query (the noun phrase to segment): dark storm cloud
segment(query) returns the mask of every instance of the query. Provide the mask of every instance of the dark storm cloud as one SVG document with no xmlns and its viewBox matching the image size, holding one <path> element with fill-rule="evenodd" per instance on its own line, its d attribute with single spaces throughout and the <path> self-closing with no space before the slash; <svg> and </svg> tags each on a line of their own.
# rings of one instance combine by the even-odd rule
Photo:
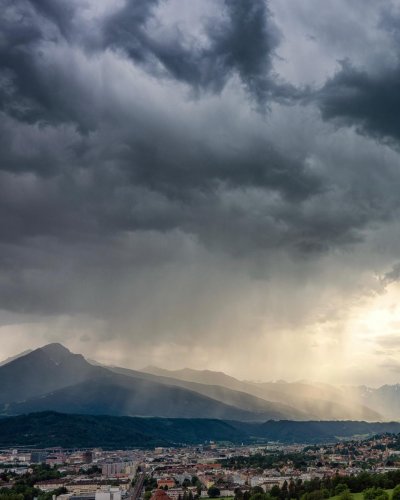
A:
<svg viewBox="0 0 400 500">
<path fill-rule="evenodd" d="M 94 125 L 90 114 L 84 104 L 85 100 L 81 103 L 68 83 L 71 69 L 62 65 L 56 66 L 54 62 L 46 58 L 46 51 L 63 44 L 63 37 L 59 31 L 66 31 L 72 12 L 72 7 L 64 7 L 61 2 L 48 2 L 40 0 L 29 1 L 22 0 L 15 2 L 8 0 L 1 0 L 0 4 L 2 15 L 0 22 L 1 37 L 0 50 L 0 109 L 7 114 L 27 123 L 75 123 L 84 129 Z"/>
<path fill-rule="evenodd" d="M 336 120 L 340 123 L 355 126 L 363 133 L 382 139 L 388 140 L 393 139 L 397 141 L 400 139 L 400 117 L 398 111 L 400 107 L 400 65 L 389 69 L 385 69 L 374 74 L 362 69 L 357 68 L 348 61 L 341 63 L 341 70 L 328 80 L 318 95 L 318 99 L 324 119 L 331 120 Z"/>
<path fill-rule="evenodd" d="M 231 151 L 214 151 L 202 140 L 198 141 L 190 138 L 188 143 L 182 144 L 181 137 L 171 133 L 158 131 L 156 144 L 150 139 L 139 138 L 125 143 L 126 151 L 120 158 L 122 168 L 132 181 L 166 193 L 171 197 L 185 199 L 185 195 L 191 194 L 192 190 L 203 192 L 216 189 L 221 184 L 226 187 L 263 187 L 280 192 L 286 198 L 299 202 L 318 192 L 321 188 L 320 179 L 305 169 L 304 158 L 294 158 L 286 157 L 276 151 L 269 145 L 258 140 L 247 141 L 244 148 L 232 145 Z M 171 145 L 175 154 L 170 154 Z"/>
<path fill-rule="evenodd" d="M 104 315 L 111 309 L 119 311 L 118 299 L 130 313 L 126 298 L 146 289 L 146 278 L 136 283 L 135 278 L 146 266 L 157 269 L 167 262 L 188 258 L 178 251 L 188 245 L 188 254 L 199 248 L 245 260 L 261 254 L 260 261 L 280 252 L 312 257 L 362 240 L 362 231 L 378 221 L 386 220 L 398 205 L 390 198 L 382 204 L 389 186 L 370 182 L 371 174 L 351 158 L 353 177 L 346 172 L 336 173 L 334 166 L 319 168 L 318 149 L 311 134 L 302 145 L 301 134 L 289 130 L 290 120 L 272 122 L 283 111 L 275 101 L 292 97 L 298 92 L 275 76 L 273 65 L 280 38 L 266 1 L 225 0 L 218 11 L 199 21 L 206 40 L 190 39 L 172 24 L 167 31 L 156 31 L 158 0 L 129 1 L 95 21 L 83 17 L 79 3 L 46 0 L 2 1 L 0 59 L 0 303 L 8 309 L 46 314 L 66 311 Z M 341 77 L 336 76 L 318 96 L 323 107 L 341 86 Z M 272 106 L 268 115 L 254 112 L 254 101 Z M 132 234 L 141 238 L 142 252 L 137 252 L 137 241 L 127 242 Z M 127 289 L 125 296 L 118 290 L 119 282 Z"/>
<path fill-rule="evenodd" d="M 20 3 L 15 6 L 13 1 L 3 0 L 1 4 L 2 13 L 1 24 L 2 42 L 0 46 L 0 66 L 1 70 L 0 89 L 0 105 L 2 109 L 19 116 L 28 116 L 34 112 L 31 108 L 37 106 L 36 99 L 32 103 L 32 98 L 37 92 L 30 87 L 30 83 L 34 89 L 35 68 L 30 59 L 29 51 L 42 36 L 41 30 L 35 21 L 35 15 L 28 3 Z"/>
<path fill-rule="evenodd" d="M 266 3 L 262 0 L 249 3 L 242 0 L 227 0 L 224 4 L 225 15 L 220 19 L 203 21 L 208 40 L 205 45 L 196 40 L 186 43 L 185 36 L 174 26 L 169 35 L 155 36 L 147 25 L 160 1 L 127 1 L 123 7 L 100 20 L 97 27 L 79 20 L 80 6 L 74 3 L 68 4 L 60 0 L 53 2 L 46 0 L 22 0 L 16 3 L 9 0 L 1 0 L 2 13 L 1 28 L 3 36 L 0 52 L 1 77 L 0 82 L 0 108 L 13 116 L 32 123 L 39 121 L 49 123 L 66 122 L 75 123 L 84 131 L 93 129 L 100 118 L 95 110 L 81 106 L 87 99 L 76 100 L 75 90 L 68 85 L 70 68 L 55 68 L 51 61 L 46 61 L 44 54 L 47 49 L 69 43 L 76 44 L 84 50 L 96 52 L 110 48 L 124 51 L 133 61 L 160 77 L 163 75 L 186 83 L 196 90 L 204 89 L 219 93 L 233 74 L 238 74 L 251 95 L 262 105 L 271 98 L 287 98 L 293 94 L 294 88 L 271 77 L 272 58 L 279 39 L 278 30 L 274 25 Z"/>
<path fill-rule="evenodd" d="M 355 35 L 359 41 L 354 40 L 353 46 L 357 43 L 363 44 L 366 48 L 358 51 L 348 50 L 339 60 L 340 67 L 336 73 L 328 79 L 319 92 L 315 93 L 310 97 L 318 102 L 324 119 L 331 120 L 340 126 L 352 126 L 360 133 L 382 141 L 395 147 L 400 138 L 400 119 L 397 111 L 400 106 L 400 59 L 399 55 L 400 29 L 400 21 L 399 12 L 395 2 L 390 2 L 379 4 L 373 3 L 366 4 L 365 23 L 358 23 L 354 30 Z M 348 38 L 344 37 L 346 44 L 353 41 L 351 33 Z"/>
<path fill-rule="evenodd" d="M 189 44 L 179 29 L 174 30 L 173 35 L 157 39 L 145 25 L 158 1 L 146 2 L 145 7 L 140 3 L 127 1 L 125 7 L 109 19 L 105 27 L 105 37 L 106 43 L 123 49 L 135 62 L 139 62 L 151 67 L 160 63 L 171 77 L 189 84 L 198 90 L 202 89 L 220 92 L 232 74 L 237 73 L 251 94 L 261 103 L 277 91 L 278 86 L 269 75 L 272 66 L 271 59 L 280 37 L 279 33 L 272 20 L 265 0 L 257 0 L 250 2 L 243 0 L 224 0 L 224 15 L 222 19 L 204 21 L 204 30 L 208 37 L 207 46 L 191 39 Z"/>
<path fill-rule="evenodd" d="M 159 2 L 159 0 L 153 0 L 141 2 L 134 2 L 128 0 L 123 8 L 119 10 L 107 20 L 103 28 L 105 40 L 105 44 L 124 49 L 130 58 L 137 62 L 146 62 L 150 56 L 150 52 L 147 46 L 148 44 L 145 32 L 145 23 L 151 15 L 154 8 Z"/>
<path fill-rule="evenodd" d="M 37 12 L 41 14 L 56 25 L 61 35 L 66 38 L 70 38 L 71 33 L 73 29 L 73 23 L 75 14 L 77 9 L 73 1 L 68 3 L 61 0 L 30 0 L 31 4 L 35 8 Z"/>
<path fill-rule="evenodd" d="M 266 2 L 261 0 L 255 1 L 250 4 L 244 0 L 225 0 L 228 16 L 228 20 L 218 26 L 212 25 L 209 29 L 210 38 L 213 42 L 211 50 L 207 56 L 211 61 L 215 61 L 213 65 L 215 69 L 220 71 L 219 79 L 223 81 L 224 75 L 228 75 L 233 71 L 237 71 L 250 92 L 259 102 L 263 102 L 266 98 L 272 94 L 277 85 L 269 75 L 272 68 L 272 57 L 280 39 L 280 33 L 274 24 Z"/>
<path fill-rule="evenodd" d="M 60 64 L 57 59 L 77 44 L 87 58 L 98 57 L 86 48 L 84 34 L 75 32 L 80 27 L 78 5 L 38 0 L 15 2 L 3 0 L 4 12 L 2 23 L 4 40 L 0 47 L 0 62 L 2 66 L 2 169 L 11 173 L 33 173 L 50 178 L 40 183 L 37 179 L 4 177 L 5 189 L 12 192 L 24 187 L 30 194 L 25 201 L 3 195 L 2 202 L 3 239 L 27 235 L 71 235 L 77 238 L 102 232 L 114 234 L 124 230 L 182 228 L 205 239 L 226 239 L 232 245 L 238 231 L 244 234 L 246 247 L 293 245 L 308 250 L 329 248 L 331 244 L 357 240 L 357 231 L 373 219 L 383 216 L 372 209 L 348 210 L 347 214 L 327 214 L 313 206 L 312 200 L 321 200 L 331 189 L 321 176 L 307 168 L 307 153 L 279 151 L 260 133 L 242 139 L 241 133 L 233 135 L 222 149 L 210 144 L 211 135 L 193 132 L 154 114 L 150 103 L 125 115 L 109 101 L 109 94 L 83 85 L 79 73 L 83 68 Z M 226 0 L 223 4 L 223 16 L 203 21 L 209 44 L 187 46 L 179 29 L 174 37 L 156 38 L 148 28 L 148 23 L 156 14 L 159 1 L 129 1 L 118 10 L 102 20 L 103 44 L 97 47 L 97 52 L 109 47 L 123 50 L 133 63 L 140 63 L 155 76 L 155 61 L 162 62 L 170 77 L 197 87 L 220 91 L 232 74 L 237 73 L 252 95 L 261 100 L 280 85 L 271 76 L 272 60 L 279 38 L 266 2 L 259 0 L 250 3 L 240 0 Z M 263 219 L 246 213 L 274 196 L 278 199 Z M 242 197 L 241 205 L 235 205 L 226 193 L 236 190 Z M 225 125 L 216 118 L 211 125 L 217 134 L 224 134 Z M 214 219 L 223 229 L 219 235 L 207 227 L 209 219 Z M 140 192 L 142 197 L 139 208 L 136 201 Z"/>
<path fill-rule="evenodd" d="M 57 59 L 63 52 L 52 54 L 53 50 L 69 49 L 68 39 L 73 36 L 72 23 L 77 6 L 38 0 L 16 3 L 3 0 L 4 14 L 2 21 L 4 40 L 0 48 L 0 62 L 2 66 L 2 158 L 0 169 L 12 173 L 35 174 L 49 178 L 41 183 L 37 178 L 4 176 L 1 223 L 3 240 L 46 235 L 77 238 L 103 231 L 114 233 L 122 230 L 183 228 L 207 238 L 207 217 L 220 206 L 219 192 L 237 188 L 264 188 L 269 192 L 275 192 L 292 203 L 300 202 L 322 190 L 320 179 L 306 169 L 303 156 L 285 156 L 262 138 L 248 139 L 242 144 L 232 144 L 222 151 L 209 146 L 209 138 L 194 135 L 154 118 L 144 110 L 139 118 L 133 110 L 127 118 L 120 118 L 120 109 L 114 109 L 105 93 L 99 98 L 73 74 L 82 68 L 60 64 Z M 183 79 L 196 86 L 209 84 L 220 88 L 235 69 L 253 92 L 267 76 L 271 66 L 271 54 L 276 42 L 276 34 L 268 29 L 268 11 L 265 2 L 226 1 L 226 19 L 215 24 L 208 22 L 207 31 L 211 41 L 210 47 L 201 51 L 201 65 L 191 51 L 174 58 L 179 64 L 202 68 L 211 64 L 213 72 Z M 131 58 L 146 64 L 169 44 L 156 47 L 144 28 L 158 2 L 130 2 L 105 21 L 106 44 L 125 48 Z M 136 207 L 137 188 L 157 206 L 148 203 L 148 212 Z M 14 196 L 22 187 L 30 194 L 24 200 Z M 162 214 L 157 207 L 160 202 L 164 208 Z M 171 70 L 171 74 L 179 80 L 180 76 Z M 82 41 L 83 37 L 76 35 L 76 41 Z"/>
</svg>

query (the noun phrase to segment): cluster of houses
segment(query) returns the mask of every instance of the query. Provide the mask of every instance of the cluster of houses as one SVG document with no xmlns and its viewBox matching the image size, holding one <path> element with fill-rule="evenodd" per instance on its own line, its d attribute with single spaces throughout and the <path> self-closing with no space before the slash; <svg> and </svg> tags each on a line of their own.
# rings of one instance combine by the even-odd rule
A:
<svg viewBox="0 0 400 500">
<path fill-rule="evenodd" d="M 294 479 L 308 480 L 318 477 L 323 478 L 336 474 L 345 475 L 356 474 L 366 468 L 381 472 L 400 468 L 400 451 L 393 446 L 396 438 L 391 435 L 357 442 L 344 442 L 311 447 L 300 445 L 282 445 L 274 444 L 260 446 L 222 447 L 212 443 L 195 447 L 169 448 L 158 448 L 151 450 L 69 450 L 61 449 L 39 450 L 0 450 L 0 462 L 17 476 L 31 473 L 35 464 L 41 463 L 55 468 L 62 473 L 60 478 L 37 482 L 34 486 L 45 492 L 60 491 L 56 500 L 140 500 L 189 500 L 208 497 L 210 488 L 218 488 L 220 497 L 233 497 L 239 488 L 243 492 L 259 485 L 266 492 Z M 259 454 L 276 454 L 283 458 L 278 465 L 263 468 L 229 467 L 229 459 L 244 458 Z M 289 458 L 295 453 L 305 457 L 306 467 L 297 468 Z M 136 491 L 133 486 L 138 473 L 151 481 Z M 8 485 L 0 482 L 0 487 L 12 487 L 12 482 Z"/>
</svg>

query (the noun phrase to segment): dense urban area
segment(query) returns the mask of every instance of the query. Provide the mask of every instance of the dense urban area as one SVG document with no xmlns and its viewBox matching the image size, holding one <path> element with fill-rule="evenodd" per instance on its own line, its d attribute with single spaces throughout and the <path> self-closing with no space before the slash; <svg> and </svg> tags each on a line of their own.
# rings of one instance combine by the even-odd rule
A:
<svg viewBox="0 0 400 500">
<path fill-rule="evenodd" d="M 333 497 L 337 500 L 400 500 L 400 437 L 386 434 L 367 439 L 309 446 L 272 443 L 261 446 L 235 446 L 210 442 L 188 447 L 119 450 L 50 448 L 44 449 L 13 448 L 0 450 L 0 500 L 140 500 L 194 500 L 198 498 L 213 498 L 241 500 L 295 499 L 316 500 Z"/>
</svg>

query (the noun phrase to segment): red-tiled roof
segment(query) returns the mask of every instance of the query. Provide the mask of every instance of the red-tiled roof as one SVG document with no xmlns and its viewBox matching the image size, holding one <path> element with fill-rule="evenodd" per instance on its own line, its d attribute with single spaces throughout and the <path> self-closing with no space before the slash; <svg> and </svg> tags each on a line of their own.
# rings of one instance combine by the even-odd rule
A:
<svg viewBox="0 0 400 500">
<path fill-rule="evenodd" d="M 153 494 L 150 500 L 171 500 L 171 499 L 168 495 L 165 490 L 161 489 L 157 489 Z"/>
</svg>

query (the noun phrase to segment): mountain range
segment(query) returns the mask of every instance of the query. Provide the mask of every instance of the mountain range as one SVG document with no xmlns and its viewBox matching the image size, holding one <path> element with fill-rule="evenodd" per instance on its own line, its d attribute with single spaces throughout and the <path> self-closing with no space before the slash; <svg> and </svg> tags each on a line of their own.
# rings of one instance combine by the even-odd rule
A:
<svg viewBox="0 0 400 500">
<path fill-rule="evenodd" d="M 168 417 L 236 419 L 246 421 L 306 417 L 295 409 L 278 403 L 272 403 L 245 393 L 241 394 L 226 388 L 216 388 L 193 384 L 187 384 L 167 378 L 125 369 L 111 368 L 90 364 L 81 354 L 74 354 L 60 344 L 50 344 L 18 357 L 0 367 L 0 412 L 4 415 L 13 415 L 48 410 L 72 413 Z"/>
<path fill-rule="evenodd" d="M 176 418 L 203 418 L 247 422 L 257 422 L 289 420 L 303 421 L 310 420 L 351 420 L 382 421 L 400 418 L 400 386 L 384 386 L 378 389 L 362 387 L 342 388 L 324 384 L 276 382 L 260 383 L 238 380 L 221 372 L 187 369 L 171 371 L 150 367 L 137 371 L 119 367 L 104 366 L 73 353 L 60 344 L 53 343 L 34 350 L 25 352 L 0 364 L 0 415 L 16 415 L 34 412 L 51 411 L 80 414 Z"/>
<path fill-rule="evenodd" d="M 208 370 L 202 370 L 184 369 L 172 371 L 150 366 L 142 371 L 160 376 L 197 383 L 214 384 L 252 395 L 276 404 L 284 404 L 296 409 L 302 415 L 289 418 L 300 420 L 316 419 L 321 420 L 358 420 L 377 421 L 386 419 L 380 411 L 378 406 L 373 408 L 368 405 L 368 398 L 361 398 L 356 392 L 356 388 L 352 388 L 350 393 L 348 390 L 326 384 L 314 384 L 303 382 L 297 382 L 289 383 L 284 381 L 259 383 L 243 381 L 238 380 L 221 372 L 215 372 Z"/>
</svg>

